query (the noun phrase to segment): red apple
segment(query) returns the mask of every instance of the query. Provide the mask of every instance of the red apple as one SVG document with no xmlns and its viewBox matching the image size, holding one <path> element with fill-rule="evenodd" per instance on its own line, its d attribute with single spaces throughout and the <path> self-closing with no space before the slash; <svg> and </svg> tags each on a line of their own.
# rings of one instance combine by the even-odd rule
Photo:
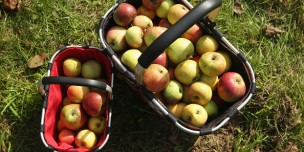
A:
<svg viewBox="0 0 304 152">
<path fill-rule="evenodd" d="M 116 9 L 113 14 L 113 18 L 116 24 L 120 25 L 121 26 L 126 26 L 131 22 L 133 21 L 137 14 L 136 8 L 132 5 L 127 3 L 121 3 Z"/>
<path fill-rule="evenodd" d="M 201 56 L 197 55 L 193 56 L 192 60 L 196 61 L 198 65 L 199 63 L 199 61 Z"/>
<path fill-rule="evenodd" d="M 77 130 L 84 126 L 84 125 L 87 121 L 87 115 L 84 111 L 80 104 L 71 104 L 64 106 L 61 111 L 60 115 L 60 119 L 66 128 L 73 130 Z"/>
<path fill-rule="evenodd" d="M 58 131 L 60 131 L 64 129 L 65 127 L 62 121 L 63 120 L 58 119 L 60 120 L 57 122 L 57 127 Z"/>
<path fill-rule="evenodd" d="M 142 5 L 148 9 L 151 10 L 156 10 L 157 7 L 160 6 L 163 1 L 164 0 L 142 0 Z"/>
<path fill-rule="evenodd" d="M 63 142 L 71 145 L 72 144 L 73 144 L 75 139 L 75 135 L 73 131 L 69 129 L 66 128 L 64 129 L 59 132 L 59 136 L 58 138 L 60 142 Z"/>
<path fill-rule="evenodd" d="M 167 56 L 165 52 L 164 52 L 156 58 L 152 63 L 153 64 L 157 64 L 161 65 L 165 67 L 167 67 L 168 62 L 167 61 Z"/>
<path fill-rule="evenodd" d="M 104 100 L 101 95 L 102 94 L 100 94 L 96 92 L 91 92 L 87 94 L 84 98 L 82 102 L 82 106 L 86 113 L 91 116 L 98 116 L 100 114 L 102 105 L 103 105 L 104 101 Z"/>
<path fill-rule="evenodd" d="M 157 13 L 153 10 L 150 10 L 145 7 L 142 5 L 138 7 L 137 10 L 137 15 L 144 15 L 148 17 L 152 20 L 155 18 L 156 14 Z"/>
<path fill-rule="evenodd" d="M 200 38 L 203 34 L 203 32 L 201 28 L 198 24 L 194 24 L 193 26 L 189 28 L 186 32 L 181 35 L 181 37 L 185 38 L 189 40 L 193 43 L 195 44 Z"/>
<path fill-rule="evenodd" d="M 245 95 L 246 91 L 246 85 L 244 81 L 242 76 L 238 73 L 234 72 L 226 72 L 221 76 L 217 86 L 218 91 L 218 95 L 225 101 L 228 102 L 232 102 L 236 101 Z"/>
<path fill-rule="evenodd" d="M 166 19 L 161 19 L 158 24 L 158 26 L 164 27 L 168 28 L 172 26 L 172 24 Z"/>
<path fill-rule="evenodd" d="M 170 80 L 175 80 L 174 72 L 175 68 L 176 67 L 170 66 L 167 68 L 170 78 Z"/>
<path fill-rule="evenodd" d="M 144 72 L 142 78 L 143 76 L 142 80 L 144 85 L 149 91 L 154 92 L 159 92 L 166 88 L 169 83 L 170 79 L 170 77 L 167 69 L 161 65 L 157 64 L 151 64 Z"/>
</svg>

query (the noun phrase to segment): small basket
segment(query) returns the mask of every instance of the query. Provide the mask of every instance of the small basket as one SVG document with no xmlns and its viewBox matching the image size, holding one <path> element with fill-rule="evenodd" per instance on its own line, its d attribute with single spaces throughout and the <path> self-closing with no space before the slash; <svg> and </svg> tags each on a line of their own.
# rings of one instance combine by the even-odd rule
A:
<svg viewBox="0 0 304 152">
<path fill-rule="evenodd" d="M 112 60 L 115 66 L 129 85 L 140 95 L 142 99 L 146 101 L 151 108 L 152 108 L 162 117 L 173 123 L 178 128 L 188 133 L 196 135 L 204 135 L 213 133 L 223 126 L 249 102 L 255 90 L 255 78 L 253 69 L 248 61 L 224 36 L 216 27 L 215 20 L 221 6 L 221 0 L 206 0 L 201 2 L 194 7 L 186 0 L 175 0 L 176 3 L 179 3 L 184 5 L 190 9 L 188 13 L 173 25 L 170 27 L 151 44 L 138 59 L 138 64 L 136 65 L 135 72 L 133 72 L 120 61 L 120 54 L 113 51 L 106 41 L 106 34 L 109 28 L 115 24 L 112 16 L 119 4 L 123 2 L 129 3 L 136 7 L 142 2 L 139 0 L 127 0 L 125 1 L 119 1 L 106 12 L 100 21 L 99 32 L 99 38 L 101 43 Z M 144 70 L 149 67 L 154 60 L 173 42 L 189 28 L 197 22 L 203 30 L 203 33 L 210 35 L 216 39 L 219 43 L 219 48 L 227 53 L 231 56 L 233 63 L 230 71 L 238 72 L 243 77 L 246 84 L 246 93 L 241 99 L 231 104 L 227 104 L 221 111 L 217 117 L 207 121 L 207 122 L 203 127 L 199 128 L 184 122 L 173 115 L 161 101 L 159 98 L 145 88 L 142 83 L 142 75 Z"/>
<path fill-rule="evenodd" d="M 98 151 L 102 149 L 109 139 L 111 123 L 112 111 L 112 100 L 113 74 L 113 65 L 110 59 L 105 55 L 103 51 L 95 47 L 85 46 L 68 46 L 60 49 L 54 54 L 49 62 L 47 76 L 43 78 L 40 82 L 39 89 L 44 98 L 43 106 L 42 110 L 41 127 L 40 133 L 43 144 L 49 149 L 53 151 L 76 151 L 80 152 L 85 151 Z M 101 135 L 97 135 L 98 140 L 96 146 L 90 149 L 86 149 L 76 148 L 75 146 L 60 142 L 59 142 L 58 138 L 57 121 L 59 119 L 60 109 L 62 104 L 62 100 L 66 90 L 65 85 L 70 85 L 87 86 L 91 88 L 95 88 L 107 91 L 107 97 L 105 110 L 104 115 L 106 122 L 106 126 L 103 133 Z M 83 62 L 90 59 L 95 59 L 102 65 L 103 73 L 102 77 L 106 79 L 107 83 L 98 80 L 81 78 L 77 77 L 67 77 L 63 76 L 62 64 L 65 59 L 73 57 Z"/>
</svg>

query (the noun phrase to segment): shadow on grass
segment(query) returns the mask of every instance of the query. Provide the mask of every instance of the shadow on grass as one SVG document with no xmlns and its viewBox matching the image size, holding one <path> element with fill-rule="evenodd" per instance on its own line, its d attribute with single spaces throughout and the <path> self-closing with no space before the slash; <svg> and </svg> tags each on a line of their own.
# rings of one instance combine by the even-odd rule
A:
<svg viewBox="0 0 304 152">
<path fill-rule="evenodd" d="M 144 101 L 121 79 L 117 78 L 116 77 L 114 85 L 114 97 L 112 125 L 110 138 L 107 144 L 104 148 L 105 151 L 169 151 L 187 151 L 191 149 L 198 137 L 198 136 L 191 135 L 183 132 L 170 123 L 166 120 L 162 118 Z"/>
</svg>

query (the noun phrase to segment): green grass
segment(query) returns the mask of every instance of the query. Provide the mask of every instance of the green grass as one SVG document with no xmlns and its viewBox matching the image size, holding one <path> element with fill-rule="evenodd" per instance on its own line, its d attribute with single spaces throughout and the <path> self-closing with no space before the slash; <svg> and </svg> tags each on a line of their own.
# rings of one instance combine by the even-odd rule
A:
<svg viewBox="0 0 304 152">
<path fill-rule="evenodd" d="M 304 54 L 304 3 L 300 0 L 241 0 L 245 11 L 240 15 L 233 15 L 233 0 L 225 0 L 221 11 L 217 19 L 217 26 L 225 35 L 247 58 L 253 67 L 256 74 L 257 84 L 256 93 L 252 99 L 239 114 L 216 134 L 199 137 L 186 134 L 176 128 L 171 124 L 160 118 L 133 92 L 124 93 L 129 88 L 124 82 L 116 78 L 115 85 L 115 97 L 113 111 L 112 133 L 104 151 L 111 151 L 257 151 L 289 151 L 294 148 L 304 152 L 304 126 L 303 121 L 304 105 L 303 101 L 304 97 L 304 70 L 303 66 Z M 0 137 L 0 151 L 46 151 L 39 136 L 42 99 L 37 90 L 37 83 L 46 73 L 47 63 L 36 69 L 28 69 L 27 64 L 28 59 L 33 55 L 44 52 L 49 54 L 47 60 L 60 46 L 75 44 L 79 45 L 86 44 L 101 47 L 98 40 L 97 27 L 101 16 L 113 5 L 114 1 L 71 0 L 63 1 L 34 1 L 25 0 L 21 11 L 14 13 L 8 13 L 1 9 L 0 18 Z M 274 38 L 266 37 L 263 32 L 263 26 L 270 23 L 286 32 Z M 199 1 L 189 1 L 194 5 Z"/>
</svg>

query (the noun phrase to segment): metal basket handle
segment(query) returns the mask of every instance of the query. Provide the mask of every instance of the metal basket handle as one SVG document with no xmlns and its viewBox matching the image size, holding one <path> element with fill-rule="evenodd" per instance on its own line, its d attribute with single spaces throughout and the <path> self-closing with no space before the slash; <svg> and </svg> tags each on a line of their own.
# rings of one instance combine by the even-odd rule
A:
<svg viewBox="0 0 304 152">
<path fill-rule="evenodd" d="M 152 43 L 138 59 L 138 63 L 135 68 L 135 78 L 137 82 L 137 83 L 142 84 L 142 75 L 145 69 L 150 66 L 153 61 L 173 42 L 181 35 L 192 26 L 204 17 L 204 16 L 213 11 L 219 11 L 214 9 L 218 9 L 221 5 L 222 4 L 221 0 L 205 0 L 197 5 L 192 9 L 184 16 L 169 28 Z M 216 12 L 215 13 L 212 14 L 216 14 Z"/>
</svg>

